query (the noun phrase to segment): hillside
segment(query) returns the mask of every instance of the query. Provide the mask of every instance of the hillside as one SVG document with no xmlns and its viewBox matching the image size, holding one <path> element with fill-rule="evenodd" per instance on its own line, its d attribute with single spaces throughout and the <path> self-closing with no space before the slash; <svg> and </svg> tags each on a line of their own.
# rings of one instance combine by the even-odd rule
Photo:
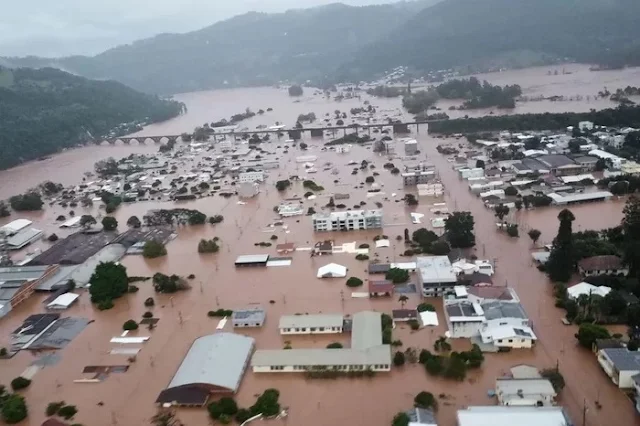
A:
<svg viewBox="0 0 640 426">
<path fill-rule="evenodd" d="M 179 102 L 162 100 L 157 97 L 137 92 L 119 83 L 111 81 L 93 81 L 50 68 L 35 69 L 25 68 L 10 69 L 0 68 L 0 168 L 5 168 L 70 147 L 94 137 L 127 132 L 144 123 L 163 121 L 180 114 L 184 106 Z"/>
<path fill-rule="evenodd" d="M 405 65 L 418 70 L 433 70 L 476 65 L 499 57 L 516 56 L 523 53 L 542 57 L 575 60 L 579 62 L 603 64 L 608 67 L 618 67 L 625 64 L 640 65 L 640 28 L 637 24 L 637 17 L 640 12 L 640 1 L 631 0 L 446 0 L 417 14 L 401 27 L 396 29 L 387 37 L 369 45 L 342 66 L 336 78 L 357 80 L 369 77 L 398 65 Z"/>
<path fill-rule="evenodd" d="M 53 66 L 91 78 L 112 78 L 138 90 L 153 93 L 174 93 L 228 86 L 268 85 L 283 80 L 305 81 L 321 79 L 340 64 L 342 60 L 368 44 L 383 37 L 423 8 L 439 0 L 421 0 L 388 5 L 356 7 L 337 4 L 276 14 L 248 13 L 215 24 L 201 30 L 184 34 L 165 34 L 109 50 L 94 57 L 78 56 L 53 60 L 38 58 L 4 58 L 0 64 L 31 67 Z"/>
</svg>

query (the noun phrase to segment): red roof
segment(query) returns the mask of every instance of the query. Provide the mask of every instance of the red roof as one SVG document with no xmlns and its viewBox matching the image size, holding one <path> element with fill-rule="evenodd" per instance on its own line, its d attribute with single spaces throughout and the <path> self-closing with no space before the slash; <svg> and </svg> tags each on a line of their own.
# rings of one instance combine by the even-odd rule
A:
<svg viewBox="0 0 640 426">
<path fill-rule="evenodd" d="M 369 293 L 393 293 L 394 287 L 393 282 L 385 280 L 381 280 L 379 281 L 369 281 L 368 285 Z"/>
<path fill-rule="evenodd" d="M 583 270 L 591 271 L 594 270 L 614 270 L 622 268 L 622 261 L 620 257 L 613 255 L 602 255 L 600 256 L 594 256 L 583 259 L 578 262 L 578 266 Z"/>
<path fill-rule="evenodd" d="M 53 418 L 50 418 L 43 422 L 41 426 L 68 426 L 68 424 L 61 421 L 57 419 Z"/>
</svg>

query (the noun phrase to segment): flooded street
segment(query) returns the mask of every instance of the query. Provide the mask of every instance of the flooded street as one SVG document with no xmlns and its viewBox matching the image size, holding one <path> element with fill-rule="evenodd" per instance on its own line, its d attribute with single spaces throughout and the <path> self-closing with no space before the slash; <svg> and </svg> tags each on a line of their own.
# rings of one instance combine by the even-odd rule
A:
<svg viewBox="0 0 640 426">
<path fill-rule="evenodd" d="M 74 420 L 87 426 L 145 426 L 156 410 L 154 402 L 159 392 L 167 386 L 194 338 L 215 332 L 218 319 L 206 317 L 209 310 L 235 309 L 258 303 L 266 309 L 266 322 L 261 329 L 239 331 L 256 339 L 256 349 L 281 349 L 288 340 L 294 348 L 323 347 L 332 342 L 349 342 L 349 335 L 309 336 L 280 336 L 277 326 L 280 315 L 300 313 L 352 313 L 369 309 L 385 312 L 400 308 L 398 299 L 353 299 L 344 279 L 316 279 L 317 268 L 333 262 L 347 266 L 348 275 L 368 279 L 367 264 L 346 253 L 311 258 L 304 250 L 292 254 L 293 262 L 290 267 L 236 268 L 233 261 L 240 254 L 276 254 L 275 245 L 264 249 L 254 245 L 277 235 L 277 243 L 292 242 L 299 247 L 309 247 L 322 239 L 334 239 L 336 244 L 352 242 L 372 244 L 378 234 L 388 235 L 392 247 L 370 250 L 370 257 L 382 261 L 403 261 L 404 243 L 395 237 L 429 225 L 434 200 L 422 199 L 416 208 L 404 207 L 402 179 L 382 167 L 389 159 L 361 145 L 344 154 L 319 150 L 328 139 L 311 139 L 306 134 L 307 152 L 295 147 L 284 153 L 285 138 L 261 145 L 281 167 L 271 170 L 259 196 L 240 205 L 237 198 L 214 196 L 181 203 L 152 201 L 121 205 L 114 215 L 122 232 L 130 215 L 143 216 L 149 209 L 180 207 L 198 209 L 208 216 L 220 214 L 226 219 L 220 224 L 178 228 L 177 238 L 167 245 L 168 256 L 152 260 L 130 255 L 122 259 L 130 276 L 150 276 L 157 272 L 186 276 L 194 274 L 190 290 L 172 295 L 156 295 L 150 281 L 136 283 L 141 291 L 118 298 L 113 309 L 101 312 L 92 306 L 85 291 L 77 304 L 63 314 L 95 320 L 68 346 L 59 352 L 59 362 L 38 372 L 24 393 L 30 410 L 25 426 L 40 426 L 48 402 L 63 400 L 80 409 Z M 514 218 L 520 225 L 521 238 L 512 239 L 496 231 L 493 214 L 467 188 L 435 146 L 449 142 L 421 132 L 413 135 L 417 140 L 422 158 L 435 165 L 445 188 L 445 201 L 450 210 L 470 210 L 475 217 L 476 256 L 498 261 L 494 283 L 515 288 L 539 338 L 534 349 L 487 355 L 481 370 L 471 371 L 463 383 L 430 377 L 419 364 L 409 365 L 369 378 L 327 380 L 307 379 L 297 374 L 254 374 L 248 368 L 236 398 L 240 406 L 250 406 L 267 387 L 279 389 L 281 405 L 290 409 L 288 418 L 267 422 L 271 425 L 314 426 L 354 424 L 388 426 L 396 412 L 410 409 L 415 395 L 424 390 L 440 396 L 437 420 L 441 426 L 454 426 L 456 410 L 471 405 L 495 405 L 495 399 L 487 396 L 496 378 L 516 364 L 527 363 L 543 369 L 557 365 L 568 383 L 560 398 L 576 425 L 581 424 L 585 404 L 588 426 L 639 425 L 632 401 L 616 388 L 600 368 L 594 354 L 578 347 L 574 334 L 578 328 L 561 324 L 564 311 L 555 308 L 551 285 L 530 261 L 531 242 L 526 233 L 531 227 L 543 231 L 539 244 L 551 242 L 557 231 L 559 209 L 552 207 L 515 213 Z M 382 116 L 411 118 L 400 109 L 400 99 L 375 99 L 367 96 L 337 102 L 315 95 L 310 88 L 297 104 L 284 89 L 260 88 L 183 94 L 175 97 L 188 105 L 188 114 L 144 129 L 144 135 L 180 134 L 204 123 L 230 117 L 246 108 L 274 110 L 242 122 L 240 128 L 281 123 L 292 125 L 300 113 L 314 112 L 319 120 L 338 109 L 345 112 L 369 99 Z M 268 228 L 279 217 L 272 209 L 285 199 L 303 195 L 307 190 L 297 181 L 284 193 L 277 192 L 273 184 L 292 175 L 305 176 L 304 170 L 294 159 L 301 155 L 317 155 L 318 173 L 306 176 L 326 188 L 315 200 L 304 200 L 303 207 L 321 211 L 333 193 L 349 193 L 348 208 L 366 202 L 363 208 L 372 209 L 377 201 L 383 203 L 384 230 L 314 234 L 309 216 L 299 216 L 283 219 L 288 228 Z M 76 149 L 0 173 L 0 198 L 10 197 L 46 180 L 70 184 L 79 182 L 96 161 L 110 156 L 120 158 L 135 152 L 153 154 L 159 149 L 149 141 L 147 146 L 95 146 Z M 585 66 L 567 65 L 572 75 L 547 75 L 548 67 L 481 76 L 496 84 L 519 83 L 526 95 L 596 94 L 599 89 L 640 85 L 639 69 L 592 73 Z M 112 374 L 101 383 L 73 383 L 86 365 L 128 364 L 125 356 L 110 355 L 112 337 L 121 335 L 123 322 L 140 318 L 147 309 L 142 304 L 147 297 L 155 297 L 154 317 L 161 319 L 152 332 L 143 327 L 132 335 L 151 337 L 125 374 Z M 624 199 L 570 208 L 576 217 L 573 230 L 600 229 L 620 224 Z M 437 307 L 440 326 L 412 331 L 405 324 L 394 328 L 393 338 L 403 341 L 403 348 L 433 349 L 433 343 L 447 331 L 441 300 L 425 300 Z M 0 347 L 7 346 L 9 334 L 31 313 L 45 312 L 41 303 L 45 296 L 34 296 L 3 319 Z M 530 102 L 519 105 L 513 113 L 612 107 L 608 99 L 590 102 Z M 61 231 L 55 218 L 71 209 L 46 206 L 42 213 L 13 215 L 33 219 L 37 228 L 63 236 L 75 231 Z M 1 360 L 0 383 L 7 384 L 32 363 L 36 357 L 24 350 L 10 360 Z M 179 418 L 188 426 L 209 424 L 205 409 L 178 409 Z M 198 240 L 219 237 L 222 242 L 220 253 L 210 255 L 197 254 Z M 351 174 L 350 161 L 368 160 L 376 169 Z M 365 178 L 373 173 L 382 191 L 369 198 Z M 187 159 L 183 171 L 197 169 L 204 152 Z M 424 225 L 412 225 L 409 212 L 425 213 Z M 76 207 L 75 214 L 101 214 L 96 208 Z M 332 163 L 340 172 L 337 176 L 321 169 L 324 163 Z M 413 293 L 406 307 L 415 307 L 422 299 Z M 45 248 L 51 243 L 40 241 L 34 246 Z M 467 340 L 454 343 L 465 346 Z"/>
</svg>

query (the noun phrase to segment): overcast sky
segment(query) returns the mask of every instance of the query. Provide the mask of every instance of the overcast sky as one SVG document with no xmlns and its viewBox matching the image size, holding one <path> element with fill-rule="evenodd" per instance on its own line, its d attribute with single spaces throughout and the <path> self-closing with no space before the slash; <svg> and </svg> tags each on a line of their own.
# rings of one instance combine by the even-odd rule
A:
<svg viewBox="0 0 640 426">
<path fill-rule="evenodd" d="M 201 28 L 232 16 L 250 11 L 277 12 L 293 8 L 303 8 L 338 2 L 335 0 L 52 0 L 2 0 L 3 5 L 0 9 L 0 56 L 17 56 L 34 55 L 51 57 L 75 54 L 95 54 L 117 45 L 165 32 L 185 32 Z M 394 0 L 341 0 L 345 4 L 358 5 L 390 3 Z"/>
</svg>

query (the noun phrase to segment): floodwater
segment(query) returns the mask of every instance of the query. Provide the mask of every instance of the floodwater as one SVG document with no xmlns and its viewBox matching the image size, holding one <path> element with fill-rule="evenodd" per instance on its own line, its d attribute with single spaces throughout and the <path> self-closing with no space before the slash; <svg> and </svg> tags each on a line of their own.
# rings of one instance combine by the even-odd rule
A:
<svg viewBox="0 0 640 426">
<path fill-rule="evenodd" d="M 131 255 L 122 259 L 130 275 L 149 276 L 158 271 L 185 276 L 195 274 L 191 290 L 172 295 L 155 295 L 150 282 L 137 283 L 141 291 L 118 300 L 114 309 L 100 313 L 90 304 L 87 293 L 65 315 L 84 316 L 95 320 L 61 353 L 60 363 L 39 371 L 24 394 L 30 409 L 29 426 L 41 424 L 47 403 L 61 399 L 78 407 L 77 422 L 93 426 L 148 424 L 156 409 L 154 399 L 169 382 L 194 338 L 214 332 L 218 321 L 207 317 L 207 311 L 219 308 L 235 309 L 258 303 L 267 309 L 267 321 L 261 329 L 240 331 L 255 338 L 257 348 L 269 349 L 282 348 L 288 340 L 294 348 L 323 347 L 334 341 L 348 342 L 348 336 L 279 336 L 276 326 L 281 314 L 342 312 L 350 314 L 367 309 L 389 312 L 401 304 L 395 299 L 353 299 L 343 279 L 316 279 L 316 269 L 332 261 L 347 266 L 349 275 L 367 279 L 366 264 L 348 253 L 310 258 L 308 252 L 293 253 L 293 266 L 236 270 L 232 262 L 239 254 L 275 253 L 275 247 L 260 248 L 253 245 L 277 235 L 277 242 L 295 242 L 298 247 L 308 247 L 320 239 L 373 244 L 373 238 L 381 232 L 390 237 L 393 247 L 371 250 L 370 256 L 381 261 L 403 260 L 404 243 L 395 238 L 425 225 L 411 225 L 409 211 L 424 213 L 426 225 L 432 215 L 428 199 L 410 211 L 401 201 L 403 190 L 401 180 L 381 167 L 390 160 L 364 147 L 354 147 L 348 155 L 320 151 L 322 139 L 306 139 L 310 149 L 303 155 L 316 155 L 318 173 L 307 176 L 326 188 L 316 200 L 303 202 L 319 211 L 333 192 L 350 193 L 349 208 L 366 201 L 364 208 L 373 208 L 376 201 L 383 202 L 385 225 L 383 232 L 367 231 L 313 235 L 309 217 L 303 216 L 285 219 L 288 229 L 267 227 L 277 218 L 272 208 L 284 199 L 307 192 L 297 182 L 283 195 L 272 186 L 276 180 L 305 172 L 295 164 L 295 157 L 304 154 L 297 147 L 283 153 L 284 139 L 262 146 L 280 161 L 281 168 L 272 170 L 259 196 L 241 206 L 235 198 L 209 197 L 178 205 L 198 209 L 208 215 L 223 214 L 224 223 L 179 229 L 177 238 L 167 246 L 168 256 L 153 261 Z M 597 426 L 638 424 L 632 402 L 610 382 L 598 365 L 594 355 L 576 346 L 575 327 L 561 325 L 562 311 L 554 307 L 550 283 L 530 262 L 531 243 L 525 231 L 533 227 L 542 230 L 541 242 L 550 242 L 557 231 L 559 209 L 551 208 L 515 213 L 514 220 L 521 224 L 521 239 L 511 239 L 495 230 L 493 214 L 470 192 L 443 156 L 436 152 L 436 144 L 450 142 L 421 133 L 416 135 L 422 157 L 435 164 L 446 189 L 445 200 L 450 210 L 470 210 L 476 219 L 477 257 L 497 260 L 496 284 L 515 287 L 540 339 L 534 350 L 488 355 L 482 369 L 470 373 L 463 384 L 429 377 L 419 365 L 408 365 L 370 379 L 306 380 L 300 375 L 246 373 L 236 398 L 241 406 L 249 406 L 265 388 L 279 388 L 283 407 L 289 407 L 289 417 L 269 424 L 309 425 L 342 424 L 388 425 L 396 412 L 412 407 L 414 395 L 423 390 L 443 395 L 437 417 L 441 425 L 454 425 L 456 410 L 471 405 L 495 405 L 495 400 L 486 396 L 495 379 L 515 364 L 526 363 L 542 368 L 558 365 L 568 384 L 560 398 L 576 424 L 581 424 L 585 404 L 587 424 Z M 190 108 L 187 115 L 144 129 L 145 135 L 176 134 L 244 110 L 275 109 L 240 124 L 252 128 L 260 124 L 293 123 L 299 113 L 315 112 L 319 118 L 337 109 L 344 111 L 361 105 L 365 98 L 337 102 L 307 93 L 297 104 L 282 90 L 266 88 L 194 93 L 176 96 Z M 68 184 L 78 182 L 95 161 L 108 156 L 121 157 L 134 152 L 156 153 L 157 146 L 92 146 L 71 151 L 0 173 L 0 194 L 2 198 L 18 193 L 47 179 Z M 576 65 L 565 67 L 575 72 L 570 76 L 548 76 L 545 68 L 491 75 L 486 78 L 505 78 L 549 95 L 560 90 L 600 90 L 606 79 L 609 89 L 639 84 L 637 70 L 591 73 Z M 143 327 L 134 334 L 151 336 L 126 374 L 113 374 L 101 383 L 75 384 L 85 365 L 128 364 L 124 357 L 109 354 L 111 337 L 120 335 L 123 321 L 140 318 L 146 310 L 142 302 L 148 297 L 155 297 L 154 316 L 161 320 L 152 332 Z M 599 229 L 619 224 L 624 200 L 573 207 L 576 229 Z M 436 300 L 441 326 L 412 332 L 406 325 L 395 328 L 393 336 L 407 347 L 432 349 L 436 339 L 446 331 L 440 302 Z M 29 313 L 43 312 L 40 295 L 23 304 L 2 320 L 1 346 L 7 346 L 7 333 L 16 328 Z M 35 360 L 35 356 L 23 351 L 10 360 L 1 360 L 0 383 L 7 384 Z M 171 208 L 175 203 L 143 202 L 121 206 L 115 215 L 122 230 L 128 217 L 159 207 Z M 58 206 L 30 216 L 44 231 L 67 235 L 58 229 L 54 218 L 69 211 Z M 188 426 L 208 424 L 205 409 L 179 409 L 178 415 Z M 380 115 L 401 116 L 398 99 L 370 99 Z M 222 240 L 221 252 L 211 255 L 197 254 L 198 240 L 216 236 Z M 375 172 L 383 193 L 367 198 L 365 177 Z M 348 161 L 366 159 L 377 168 L 352 175 Z M 184 171 L 196 167 L 203 153 L 185 161 Z M 337 176 L 321 170 L 328 161 L 341 171 Z M 544 112 L 549 103 L 537 102 L 526 104 Z M 413 294 L 406 306 L 415 306 L 421 299 Z M 567 88 L 558 83 L 559 78 L 571 78 Z M 594 75 L 603 81 L 582 84 Z M 619 87 L 607 82 L 619 79 Z M 86 213 L 78 206 L 76 214 Z"/>
</svg>

